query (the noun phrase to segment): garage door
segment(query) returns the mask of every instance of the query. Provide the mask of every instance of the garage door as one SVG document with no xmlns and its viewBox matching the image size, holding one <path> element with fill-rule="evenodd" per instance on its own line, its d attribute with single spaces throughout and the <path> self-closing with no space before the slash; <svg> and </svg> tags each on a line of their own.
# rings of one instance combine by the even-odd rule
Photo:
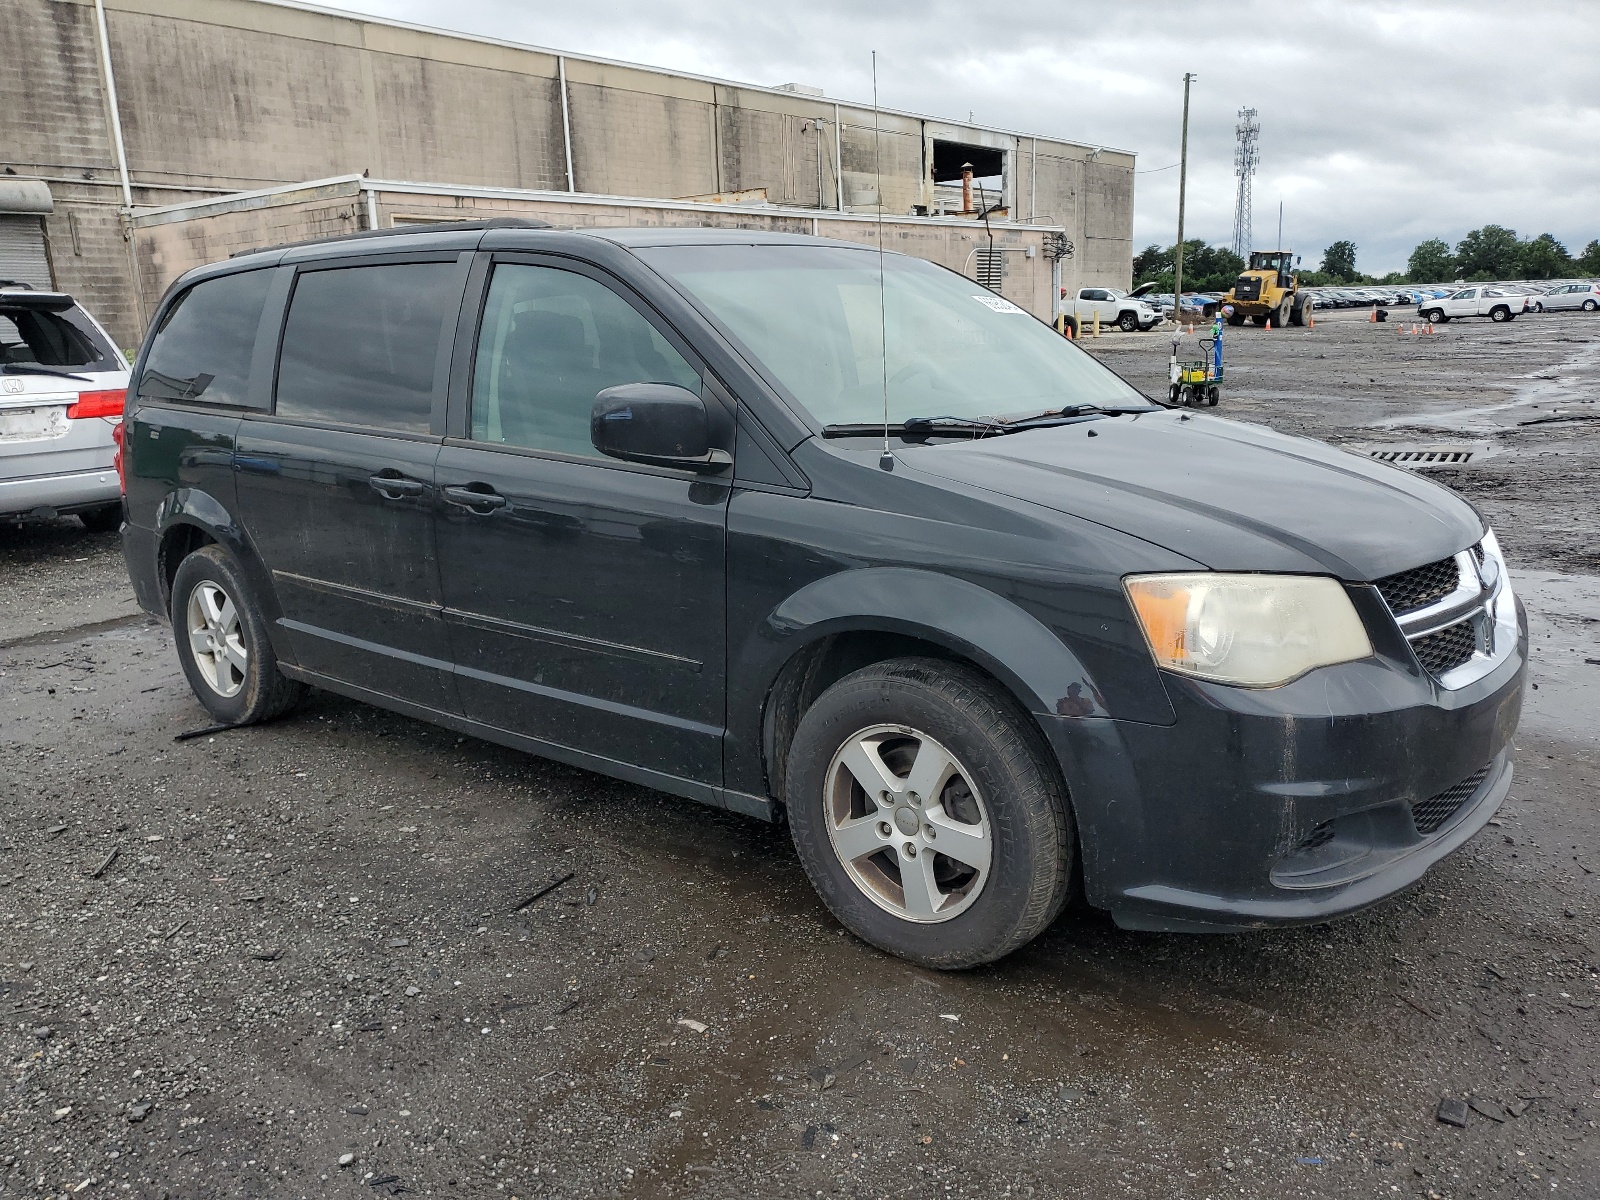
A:
<svg viewBox="0 0 1600 1200">
<path fill-rule="evenodd" d="M 50 290 L 53 286 L 46 252 L 41 218 L 34 215 L 0 214 L 0 280 L 11 280 L 28 284 L 37 289 Z"/>
</svg>

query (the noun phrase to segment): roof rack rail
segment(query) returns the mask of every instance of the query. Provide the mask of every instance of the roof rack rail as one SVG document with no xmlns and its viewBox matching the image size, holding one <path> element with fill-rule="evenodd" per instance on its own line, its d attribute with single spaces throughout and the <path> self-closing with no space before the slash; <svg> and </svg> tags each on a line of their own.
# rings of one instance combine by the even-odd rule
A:
<svg viewBox="0 0 1600 1200">
<path fill-rule="evenodd" d="M 482 220 L 454 222 L 413 222 L 405 226 L 365 230 L 237 251 L 230 254 L 231 258 L 277 250 L 371 238 L 405 236 L 410 234 L 483 230 L 508 228 L 527 229 L 552 229 L 549 223 L 532 218 L 510 217 L 496 217 Z"/>
</svg>

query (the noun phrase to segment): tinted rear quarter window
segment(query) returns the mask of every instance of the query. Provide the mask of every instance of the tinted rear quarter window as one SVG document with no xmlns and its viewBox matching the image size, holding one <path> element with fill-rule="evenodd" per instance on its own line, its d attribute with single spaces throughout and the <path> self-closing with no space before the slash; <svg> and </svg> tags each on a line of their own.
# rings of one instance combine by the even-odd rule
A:
<svg viewBox="0 0 1600 1200">
<path fill-rule="evenodd" d="M 297 280 L 288 313 L 279 361 L 276 412 L 279 416 L 416 433 L 430 432 L 437 360 L 442 339 L 453 329 L 461 298 L 454 261 L 346 267 L 304 272 Z"/>
<path fill-rule="evenodd" d="M 273 271 L 263 269 L 216 277 L 196 284 L 183 294 L 165 314 L 148 353 L 138 388 L 140 397 L 148 400 L 194 402 L 233 406 L 246 406 L 251 356 Z"/>
</svg>

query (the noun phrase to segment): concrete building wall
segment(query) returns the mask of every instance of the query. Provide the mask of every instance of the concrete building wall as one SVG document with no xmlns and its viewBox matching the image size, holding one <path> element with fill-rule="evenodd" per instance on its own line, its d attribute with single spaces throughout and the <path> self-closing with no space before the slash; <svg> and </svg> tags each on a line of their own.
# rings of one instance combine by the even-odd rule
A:
<svg viewBox="0 0 1600 1200">
<path fill-rule="evenodd" d="M 934 200 L 930 169 L 935 139 L 1002 149 L 1007 158 L 1005 196 L 1011 221 L 1047 220 L 1064 226 L 1076 250 L 1065 266 L 1066 281 L 1128 284 L 1132 257 L 1132 154 L 903 113 L 883 112 L 875 135 L 872 109 L 797 92 L 718 81 L 260 0 L 106 0 L 107 26 L 135 211 L 195 198 L 350 174 L 500 188 L 566 191 L 568 150 L 559 78 L 565 65 L 573 189 L 581 193 L 670 199 L 763 188 L 774 205 L 863 208 L 903 215 Z M 57 204 L 47 223 L 58 284 L 78 294 L 125 343 L 137 340 L 143 327 L 129 248 L 92 0 L 0 0 L 8 69 L 0 73 L 0 168 L 49 181 Z"/>
<path fill-rule="evenodd" d="M 744 209 L 704 204 L 666 204 L 507 190 L 454 190 L 351 178 L 305 187 L 285 188 L 266 195 L 191 202 L 181 206 L 139 214 L 131 222 L 142 304 L 151 312 L 170 285 L 186 270 L 245 251 L 359 230 L 373 211 L 381 228 L 426 222 L 486 219 L 499 216 L 532 217 L 558 226 L 583 229 L 627 226 L 744 228 L 826 236 L 875 248 L 880 230 L 875 215 L 810 213 L 800 209 Z M 1037 315 L 1050 316 L 1053 266 L 1046 253 L 1049 228 L 1012 225 L 995 227 L 995 245 L 1007 250 L 1000 294 Z M 884 247 L 969 273 L 975 249 L 990 244 L 982 226 L 962 219 L 925 220 L 896 217 L 883 220 Z"/>
</svg>

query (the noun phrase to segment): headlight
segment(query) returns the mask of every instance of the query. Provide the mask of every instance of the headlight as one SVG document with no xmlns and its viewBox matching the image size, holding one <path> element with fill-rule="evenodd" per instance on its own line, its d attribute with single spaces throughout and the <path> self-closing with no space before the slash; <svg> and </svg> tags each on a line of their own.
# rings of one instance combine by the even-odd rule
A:
<svg viewBox="0 0 1600 1200">
<path fill-rule="evenodd" d="M 1373 652 L 1370 640 L 1341 583 L 1326 577 L 1205 573 L 1132 576 L 1123 582 L 1158 666 L 1220 683 L 1249 687 L 1271 687 L 1289 683 L 1313 668 L 1370 657 Z"/>
</svg>

